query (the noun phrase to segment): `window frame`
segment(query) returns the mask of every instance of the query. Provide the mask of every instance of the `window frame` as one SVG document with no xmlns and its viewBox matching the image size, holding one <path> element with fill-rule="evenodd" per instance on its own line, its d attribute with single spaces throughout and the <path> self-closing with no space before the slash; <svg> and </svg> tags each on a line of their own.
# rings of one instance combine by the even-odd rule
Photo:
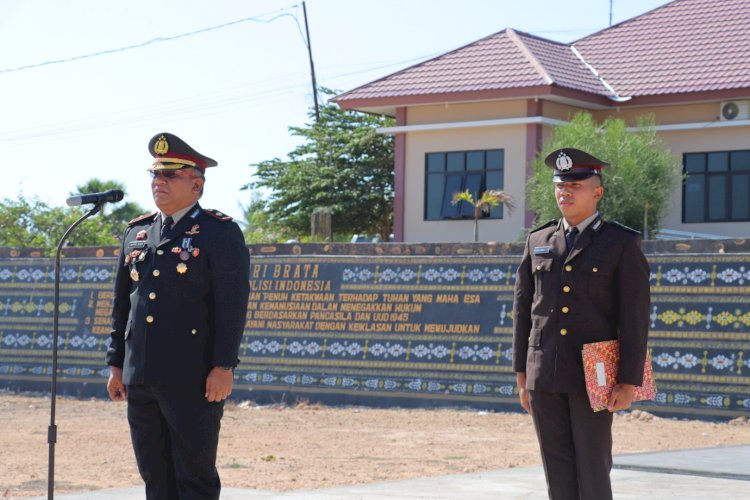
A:
<svg viewBox="0 0 750 500">
<path fill-rule="evenodd" d="M 749 149 L 737 150 L 711 151 L 683 153 L 683 171 L 681 219 L 682 224 L 717 223 L 738 223 L 750 221 L 750 203 L 745 209 L 745 214 L 739 218 L 733 218 L 734 202 L 733 197 L 743 198 L 743 192 L 734 192 L 742 177 L 746 184 L 744 198 L 750 198 L 750 162 L 742 169 L 738 168 L 741 164 L 738 158 L 736 167 L 734 162 L 735 158 L 743 156 L 747 163 L 750 153 Z M 688 220 L 688 202 L 690 195 L 687 191 L 691 183 L 690 176 L 701 176 L 702 200 L 703 205 L 700 216 L 700 220 Z M 724 205 L 720 207 L 724 215 L 720 218 L 711 218 L 712 208 L 717 207 L 715 196 L 711 196 L 712 190 L 718 186 L 723 192 L 722 199 Z M 688 170 L 688 164 L 694 169 L 695 163 L 699 158 L 702 164 L 702 170 Z M 726 156 L 726 166 L 722 169 L 722 156 Z M 711 158 L 720 160 L 712 163 Z M 713 199 L 714 205 L 710 205 Z"/>
<path fill-rule="evenodd" d="M 493 173 L 499 173 L 500 186 L 489 188 L 503 190 L 505 181 L 505 150 L 500 147 L 490 149 L 479 149 L 452 151 L 431 151 L 425 153 L 424 166 L 424 186 L 423 221 L 427 222 L 446 221 L 461 221 L 474 219 L 474 208 L 468 203 L 462 201 L 454 206 L 450 205 L 453 193 L 447 193 L 448 178 L 460 177 L 458 193 L 465 191 L 469 180 L 474 185 L 478 185 L 477 196 L 487 190 L 488 174 Z M 503 205 L 491 209 L 489 213 L 482 213 L 482 219 L 502 220 L 504 216 Z M 442 184 L 441 193 L 439 202 L 430 197 L 431 181 L 436 180 Z M 494 159 L 499 165 L 488 168 L 488 157 L 492 153 L 500 156 Z M 482 168 L 469 168 L 471 164 L 476 164 L 478 160 L 478 154 L 482 155 Z M 432 200 L 432 212 L 435 213 L 435 205 L 439 205 L 440 216 L 431 218 L 430 214 L 431 204 Z M 441 170 L 431 169 L 431 160 L 441 156 L 442 160 L 435 161 L 434 166 L 440 166 Z M 460 170 L 451 167 L 456 165 L 456 160 L 460 155 L 462 167 Z"/>
</svg>

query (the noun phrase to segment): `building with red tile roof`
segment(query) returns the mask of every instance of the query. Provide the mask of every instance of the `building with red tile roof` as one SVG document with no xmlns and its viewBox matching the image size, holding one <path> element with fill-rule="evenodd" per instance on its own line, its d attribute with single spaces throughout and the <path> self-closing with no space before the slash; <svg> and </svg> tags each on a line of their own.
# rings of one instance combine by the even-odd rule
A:
<svg viewBox="0 0 750 500">
<path fill-rule="evenodd" d="M 598 121 L 614 116 L 633 126 L 640 115 L 654 114 L 658 133 L 688 174 L 687 179 L 674 193 L 664 227 L 671 230 L 732 237 L 749 235 L 750 231 L 750 129 L 750 0 L 677 0 L 566 45 L 508 28 L 467 45 L 346 92 L 333 99 L 341 108 L 394 116 L 398 125 L 380 131 L 396 135 L 394 234 L 397 241 L 452 241 L 462 234 L 469 238 L 471 222 L 445 206 L 447 190 L 502 188 L 515 197 L 517 206 L 525 206 L 525 184 L 542 144 L 555 125 L 563 123 L 579 111 L 589 111 Z M 513 241 L 534 222 L 532 212 L 519 210 L 512 214 L 496 213 L 483 223 L 482 240 Z"/>
</svg>

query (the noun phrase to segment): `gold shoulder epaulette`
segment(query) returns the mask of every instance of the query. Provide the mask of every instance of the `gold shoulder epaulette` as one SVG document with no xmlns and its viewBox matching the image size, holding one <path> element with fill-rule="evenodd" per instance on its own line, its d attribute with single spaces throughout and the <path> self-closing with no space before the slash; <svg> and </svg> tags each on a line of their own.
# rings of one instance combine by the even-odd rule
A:
<svg viewBox="0 0 750 500">
<path fill-rule="evenodd" d="M 203 211 L 207 214 L 219 220 L 224 221 L 230 221 L 234 219 L 232 217 L 225 214 L 224 213 L 214 209 L 205 209 L 204 207 Z"/>
<path fill-rule="evenodd" d="M 146 214 L 137 217 L 133 219 L 128 222 L 128 226 L 131 226 L 139 222 L 155 218 L 155 216 L 159 213 L 157 212 L 154 212 Z"/>
</svg>

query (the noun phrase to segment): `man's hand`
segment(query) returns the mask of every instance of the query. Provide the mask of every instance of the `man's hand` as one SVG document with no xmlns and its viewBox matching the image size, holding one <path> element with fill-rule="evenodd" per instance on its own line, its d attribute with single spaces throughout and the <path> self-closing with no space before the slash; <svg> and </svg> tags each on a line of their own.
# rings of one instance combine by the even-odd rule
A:
<svg viewBox="0 0 750 500">
<path fill-rule="evenodd" d="M 635 386 L 631 384 L 616 384 L 614 387 L 608 403 L 608 411 L 613 412 L 629 408 L 633 400 Z"/>
<path fill-rule="evenodd" d="M 126 399 L 127 395 L 127 390 L 122 381 L 122 369 L 114 366 L 110 366 L 110 373 L 107 385 L 107 391 L 112 401 L 122 401 Z"/>
<path fill-rule="evenodd" d="M 219 367 L 214 367 L 209 374 L 206 380 L 206 390 L 205 397 L 210 402 L 219 402 L 224 400 L 231 394 L 233 385 L 233 370 L 224 370 Z"/>
<path fill-rule="evenodd" d="M 517 372 L 517 385 L 519 396 L 521 406 L 523 407 L 525 411 L 530 412 L 530 408 L 529 404 L 528 393 L 525 388 L 526 381 L 526 377 L 525 372 Z"/>
</svg>

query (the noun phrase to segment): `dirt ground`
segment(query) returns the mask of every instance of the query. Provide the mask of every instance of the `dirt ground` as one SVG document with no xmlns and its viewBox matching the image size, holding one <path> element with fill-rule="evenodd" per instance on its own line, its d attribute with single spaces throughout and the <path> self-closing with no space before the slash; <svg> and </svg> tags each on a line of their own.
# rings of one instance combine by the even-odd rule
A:
<svg viewBox="0 0 750 500">
<path fill-rule="evenodd" d="M 218 466 L 223 486 L 275 490 L 321 488 L 349 484 L 474 472 L 497 469 L 540 465 L 540 458 L 531 420 L 527 414 L 453 410 L 334 408 L 312 405 L 258 407 L 249 402 L 227 404 L 222 426 Z M 55 449 L 55 493 L 60 494 L 141 484 L 133 457 L 125 413 L 125 403 L 59 398 L 56 407 L 57 441 Z M 0 392 L 0 499 L 47 495 L 49 398 Z M 750 444 L 750 425 L 745 417 L 721 423 L 659 418 L 638 410 L 619 414 L 614 418 L 615 454 L 727 445 Z"/>
</svg>

